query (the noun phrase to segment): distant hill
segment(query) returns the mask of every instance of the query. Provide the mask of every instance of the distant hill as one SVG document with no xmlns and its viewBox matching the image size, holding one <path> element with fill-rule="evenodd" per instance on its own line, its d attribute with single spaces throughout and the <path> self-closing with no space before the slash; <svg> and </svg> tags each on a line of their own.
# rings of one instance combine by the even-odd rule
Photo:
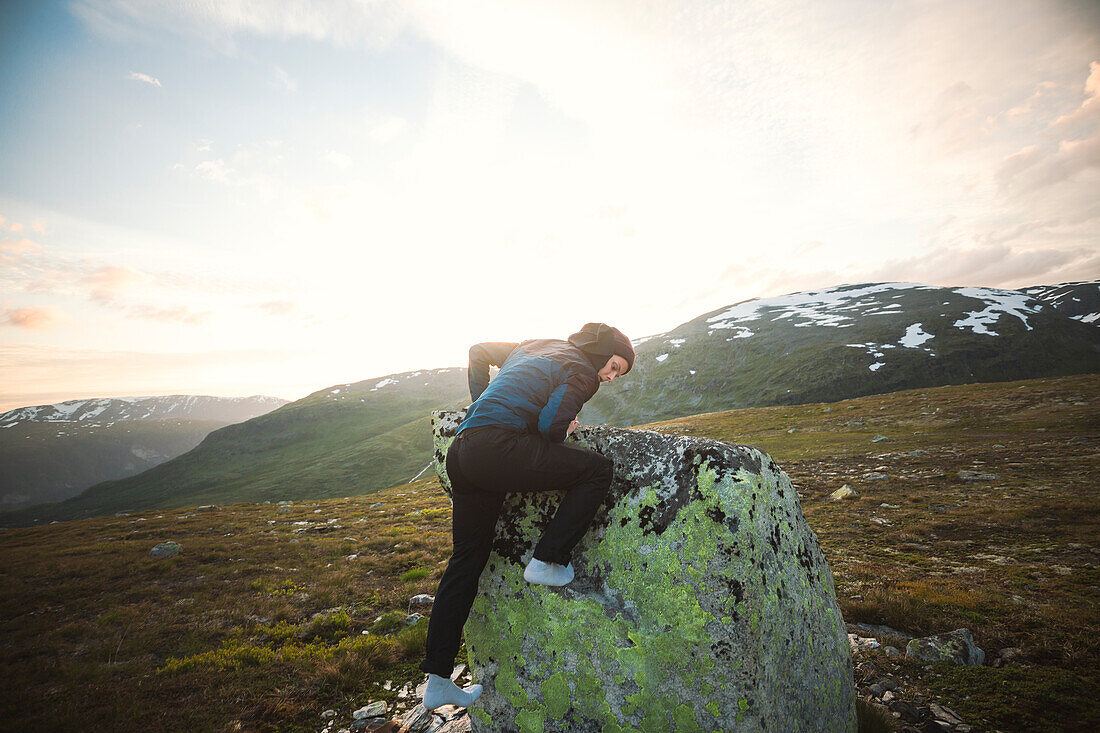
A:
<svg viewBox="0 0 1100 733">
<path fill-rule="evenodd" d="M 19 408 L 0 414 L 0 509 L 13 509 L 66 499 L 101 481 L 134 475 L 194 448 L 212 430 L 261 415 L 288 403 L 280 398 L 257 396 L 242 398 L 176 395 L 156 397 L 133 397 L 74 400 L 55 404 Z"/>
<path fill-rule="evenodd" d="M 20 524 L 47 519 L 69 519 L 140 508 L 185 506 L 229 502 L 353 496 L 409 481 L 427 466 L 432 449 L 428 417 L 432 410 L 468 404 L 468 386 L 465 368 L 414 371 L 326 388 L 262 416 L 215 430 L 192 450 L 136 476 L 103 482 L 64 502 L 0 515 L 0 525 Z"/>
<path fill-rule="evenodd" d="M 1001 381 L 1100 372 L 1100 328 L 1087 318 L 1096 301 L 1096 282 L 1028 289 L 1036 293 L 980 288 L 946 288 L 907 283 L 871 283 L 745 301 L 704 314 L 668 332 L 638 340 L 636 365 L 626 377 L 602 388 L 580 413 L 582 423 L 625 426 L 742 407 L 828 402 L 919 387 Z M 266 415 L 212 432 L 196 449 L 134 477 L 102 483 L 63 503 L 0 515 L 0 526 L 99 515 L 123 510 L 232 502 L 352 496 L 409 481 L 427 466 L 432 452 L 428 419 L 431 410 L 465 406 L 469 398 L 465 368 L 416 371 L 327 388 Z"/>
</svg>

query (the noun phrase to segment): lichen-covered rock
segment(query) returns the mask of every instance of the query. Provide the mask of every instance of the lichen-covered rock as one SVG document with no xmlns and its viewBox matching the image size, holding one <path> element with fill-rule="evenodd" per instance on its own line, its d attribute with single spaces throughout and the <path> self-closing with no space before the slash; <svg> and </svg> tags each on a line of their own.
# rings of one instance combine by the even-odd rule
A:
<svg viewBox="0 0 1100 733">
<path fill-rule="evenodd" d="M 576 580 L 562 588 L 525 584 L 522 570 L 563 492 L 509 495 L 502 509 L 493 546 L 465 632 L 468 654 L 484 693 L 470 709 L 474 731 L 856 731 L 851 656 L 830 572 L 788 477 L 759 450 L 706 439 L 600 427 L 577 429 L 573 441 L 614 460 L 616 476 L 608 496 L 573 555 Z M 449 493 L 443 458 L 463 413 L 433 413 L 436 467 Z"/>
<path fill-rule="evenodd" d="M 962 666 L 983 665 L 985 658 L 985 652 L 977 647 L 969 629 L 958 629 L 947 634 L 913 639 L 908 642 L 906 649 L 906 656 L 928 663 L 943 662 Z"/>
<path fill-rule="evenodd" d="M 167 558 L 176 555 L 182 549 L 181 545 L 173 541 L 167 541 L 158 544 L 151 549 L 149 553 L 150 557 L 163 558 Z"/>
</svg>

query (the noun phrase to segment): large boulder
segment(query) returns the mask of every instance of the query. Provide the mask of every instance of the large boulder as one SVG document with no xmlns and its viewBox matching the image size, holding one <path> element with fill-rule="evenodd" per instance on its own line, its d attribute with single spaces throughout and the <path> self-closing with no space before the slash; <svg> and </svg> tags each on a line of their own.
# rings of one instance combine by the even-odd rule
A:
<svg viewBox="0 0 1100 733">
<path fill-rule="evenodd" d="M 757 449 L 701 438 L 668 436 L 657 432 L 597 427 L 577 429 L 571 441 L 613 459 L 616 476 L 608 496 L 573 555 L 576 580 L 560 589 L 525 583 L 522 570 L 564 493 L 512 494 L 504 502 L 490 557 L 464 634 L 470 661 L 485 691 L 470 709 L 474 731 L 853 731 L 857 729 L 851 658 L 831 574 L 787 475 Z M 447 491 L 444 457 L 463 412 L 433 412 L 436 468 Z"/>
</svg>

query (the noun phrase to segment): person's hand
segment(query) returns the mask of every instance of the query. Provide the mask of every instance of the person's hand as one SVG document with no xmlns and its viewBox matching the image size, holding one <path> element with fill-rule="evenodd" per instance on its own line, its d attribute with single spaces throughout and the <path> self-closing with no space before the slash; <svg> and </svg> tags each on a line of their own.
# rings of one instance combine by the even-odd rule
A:
<svg viewBox="0 0 1100 733">
<path fill-rule="evenodd" d="M 571 435 L 574 431 L 580 424 L 578 420 L 573 419 L 567 429 L 567 436 Z"/>
</svg>

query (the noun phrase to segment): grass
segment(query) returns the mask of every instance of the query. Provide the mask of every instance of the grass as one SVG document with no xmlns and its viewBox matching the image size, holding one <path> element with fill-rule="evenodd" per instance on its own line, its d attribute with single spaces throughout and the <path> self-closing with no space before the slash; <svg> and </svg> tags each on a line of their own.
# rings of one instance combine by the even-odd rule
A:
<svg viewBox="0 0 1100 733">
<path fill-rule="evenodd" d="M 0 532 L 0 660 L 11 683 L 0 692 L 0 729 L 317 731 L 320 712 L 330 707 L 344 714 L 373 700 L 399 704 L 396 689 L 417 682 L 427 622 L 404 626 L 410 596 L 434 592 L 451 548 L 449 503 L 434 477 L 359 497 L 146 511 Z M 1095 488 L 1100 482 L 1095 456 L 1100 420 L 1093 404 L 1100 398 L 1100 378 L 1073 377 L 909 391 L 835 403 L 712 413 L 658 424 L 656 429 L 752 444 L 768 449 L 797 485 L 805 514 L 829 560 L 845 620 L 881 624 L 918 636 L 967 627 L 991 659 L 1002 648 L 1019 647 L 1021 653 L 1002 669 L 930 667 L 870 653 L 879 672 L 896 676 L 903 690 L 950 707 L 978 730 L 1094 730 L 1100 722 L 1094 691 L 1100 684 L 1100 526 Z M 168 539 L 184 548 L 173 558 L 150 558 L 149 549 Z M 959 469 L 997 473 L 996 481 L 971 483 L 957 479 Z M 827 495 L 846 482 L 860 493 L 858 499 L 830 502 Z M 865 479 L 874 469 L 888 473 L 886 482 Z M 874 434 L 888 434 L 889 442 L 871 443 Z"/>
</svg>

